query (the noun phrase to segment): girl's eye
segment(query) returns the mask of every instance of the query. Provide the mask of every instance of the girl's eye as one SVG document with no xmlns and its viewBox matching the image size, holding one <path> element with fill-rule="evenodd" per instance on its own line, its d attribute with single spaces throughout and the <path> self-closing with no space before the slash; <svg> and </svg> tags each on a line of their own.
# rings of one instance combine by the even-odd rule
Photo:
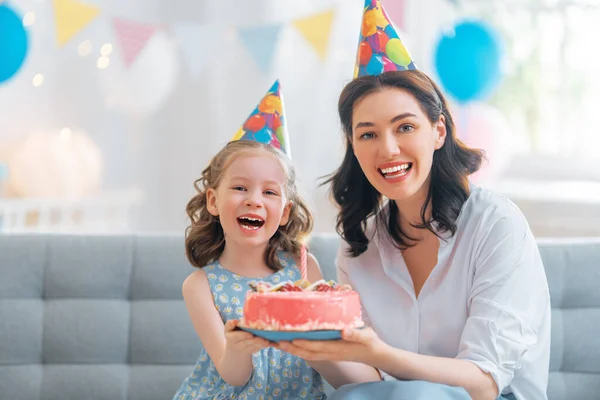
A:
<svg viewBox="0 0 600 400">
<path fill-rule="evenodd" d="M 278 193 L 272 190 L 269 190 L 265 191 L 265 194 L 270 195 L 277 196 L 278 194 Z"/>
<path fill-rule="evenodd" d="M 231 188 L 233 189 L 231 190 L 244 191 L 245 191 L 245 188 L 242 186 L 235 186 Z"/>
<path fill-rule="evenodd" d="M 375 136 L 374 133 L 370 132 L 367 132 L 360 135 L 359 138 L 363 140 L 367 140 L 371 139 Z"/>
<path fill-rule="evenodd" d="M 399 126 L 398 131 L 404 133 L 410 132 L 414 130 L 414 128 L 412 125 L 406 124 L 404 124 Z"/>
</svg>

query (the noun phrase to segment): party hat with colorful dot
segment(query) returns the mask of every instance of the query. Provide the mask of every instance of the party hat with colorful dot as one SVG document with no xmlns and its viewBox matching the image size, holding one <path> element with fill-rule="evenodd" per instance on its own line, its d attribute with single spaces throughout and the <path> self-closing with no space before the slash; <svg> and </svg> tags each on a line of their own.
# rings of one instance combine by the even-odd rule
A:
<svg viewBox="0 0 600 400">
<path fill-rule="evenodd" d="M 408 51 L 398 36 L 397 32 L 379 0 L 366 0 L 364 9 L 356 61 L 354 72 L 354 78 L 366 75 L 378 75 L 384 72 L 402 70 L 416 70 L 417 66 L 413 61 Z"/>
<path fill-rule="evenodd" d="M 291 154 L 283 101 L 280 82 L 277 79 L 255 109 L 246 120 L 234 136 L 231 141 L 242 140 L 251 140 L 271 145 L 287 154 L 291 159 Z"/>
</svg>

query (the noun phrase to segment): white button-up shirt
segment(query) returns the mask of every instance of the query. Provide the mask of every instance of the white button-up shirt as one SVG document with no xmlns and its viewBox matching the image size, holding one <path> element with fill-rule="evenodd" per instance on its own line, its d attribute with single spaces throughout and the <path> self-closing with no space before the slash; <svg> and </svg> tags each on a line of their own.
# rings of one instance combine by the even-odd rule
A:
<svg viewBox="0 0 600 400">
<path fill-rule="evenodd" d="M 425 355 L 462 359 L 470 361 L 492 376 L 503 394 L 512 393 L 520 400 L 546 399 L 550 349 L 550 298 L 545 272 L 536 242 L 522 213 L 507 198 L 472 185 L 470 196 L 463 206 L 457 221 L 457 234 L 442 233 L 437 263 L 421 290 L 417 299 L 411 278 L 401 253 L 392 243 L 382 223 L 377 230 L 373 219 L 368 223 L 367 237 L 372 238 L 367 250 L 355 259 L 346 255 L 347 245 L 342 246 L 337 259 L 338 281 L 349 284 L 360 294 L 365 319 L 385 342 L 394 347 Z M 387 206 L 381 212 L 387 213 Z"/>
</svg>

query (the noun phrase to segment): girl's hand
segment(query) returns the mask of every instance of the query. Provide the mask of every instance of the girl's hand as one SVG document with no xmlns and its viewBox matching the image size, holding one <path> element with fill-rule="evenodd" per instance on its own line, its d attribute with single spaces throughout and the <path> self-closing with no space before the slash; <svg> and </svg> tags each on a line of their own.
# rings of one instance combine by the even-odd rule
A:
<svg viewBox="0 0 600 400">
<path fill-rule="evenodd" d="M 250 355 L 260 350 L 269 346 L 270 342 L 262 338 L 257 337 L 248 332 L 242 330 L 236 329 L 239 323 L 239 320 L 230 320 L 225 323 L 226 352 L 250 354 Z"/>
<path fill-rule="evenodd" d="M 342 333 L 342 340 L 322 341 L 295 340 L 292 342 L 279 342 L 275 347 L 294 355 L 309 361 L 350 361 L 359 362 L 370 365 L 377 363 L 377 359 L 384 353 L 386 345 L 370 327 L 359 329 L 345 329 Z"/>
</svg>

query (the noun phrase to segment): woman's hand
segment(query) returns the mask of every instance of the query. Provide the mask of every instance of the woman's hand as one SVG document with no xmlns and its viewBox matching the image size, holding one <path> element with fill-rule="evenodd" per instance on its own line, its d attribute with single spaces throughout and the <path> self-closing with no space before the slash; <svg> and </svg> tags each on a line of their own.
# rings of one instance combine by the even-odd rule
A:
<svg viewBox="0 0 600 400">
<path fill-rule="evenodd" d="M 240 353 L 252 355 L 252 354 L 269 346 L 270 342 L 265 339 L 257 337 L 248 332 L 237 329 L 239 322 L 238 320 L 230 320 L 226 322 L 224 329 L 226 341 L 226 347 L 225 352 L 231 354 Z"/>
<path fill-rule="evenodd" d="M 280 342 L 273 346 L 294 355 L 309 361 L 352 361 L 372 365 L 375 361 L 385 350 L 386 345 L 370 327 L 359 329 L 345 329 L 342 333 L 342 340 L 322 341 L 295 340 L 292 342 Z"/>
</svg>

